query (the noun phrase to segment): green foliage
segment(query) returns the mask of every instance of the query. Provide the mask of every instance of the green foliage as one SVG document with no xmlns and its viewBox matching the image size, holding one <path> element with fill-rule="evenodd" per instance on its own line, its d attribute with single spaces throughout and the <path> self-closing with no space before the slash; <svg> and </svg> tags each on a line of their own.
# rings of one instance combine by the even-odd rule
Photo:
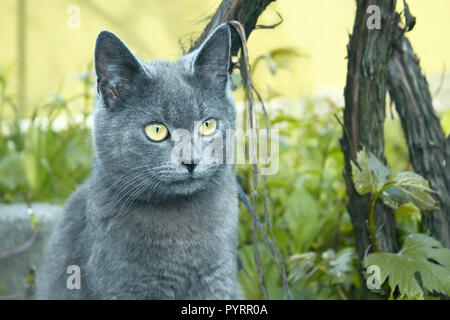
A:
<svg viewBox="0 0 450 320">
<path fill-rule="evenodd" d="M 370 193 L 374 195 L 374 201 L 380 196 L 384 203 L 388 206 L 394 209 L 398 209 L 404 204 L 410 202 L 422 210 L 429 210 L 436 209 L 436 200 L 429 194 L 435 192 L 430 187 L 428 181 L 416 173 L 410 172 L 402 172 L 389 179 L 390 170 L 379 160 L 371 153 L 367 154 L 364 149 L 357 153 L 357 164 L 352 162 L 352 178 L 355 188 L 359 194 L 363 195 Z"/>
<path fill-rule="evenodd" d="M 267 191 L 273 232 L 283 254 L 287 258 L 290 288 L 294 299 L 340 299 L 355 298 L 360 294 L 354 252 L 354 241 L 351 223 L 345 207 L 345 184 L 342 176 L 343 158 L 338 141 L 341 134 L 341 128 L 332 115 L 337 111 L 332 105 L 326 114 L 319 115 L 314 112 L 314 106 L 311 102 L 306 113 L 299 118 L 283 110 L 269 110 L 269 119 L 271 128 L 277 128 L 280 134 L 279 171 L 276 175 L 267 176 Z M 239 243 L 241 259 L 250 276 L 241 271 L 241 282 L 248 298 L 255 299 L 260 298 L 256 282 L 256 271 L 253 253 L 251 231 L 251 221 L 249 213 L 244 207 L 240 215 Z M 283 299 L 283 291 L 279 273 L 273 264 L 270 252 L 264 245 L 260 237 L 259 242 L 262 262 L 270 297 L 274 299 Z M 240 167 L 238 176 L 242 185 L 246 186 L 250 175 L 248 167 Z M 260 217 L 265 223 L 263 199 L 260 195 L 257 210 Z M 264 118 L 260 113 L 260 123 L 264 123 Z M 302 261 L 306 263 L 302 271 Z M 262 182 L 259 190 L 262 195 Z"/>
<path fill-rule="evenodd" d="M 419 233 L 421 229 L 421 216 L 420 209 L 416 207 L 413 203 L 406 203 L 399 208 L 394 210 L 396 219 L 398 223 L 397 227 L 397 231 L 400 237 L 406 236 L 410 234 Z"/>
<path fill-rule="evenodd" d="M 422 210 L 427 210 L 436 209 L 436 200 L 429 194 L 435 192 L 429 186 L 428 181 L 419 175 L 411 172 L 401 172 L 392 179 L 392 185 L 382 194 L 382 198 L 385 204 L 397 210 L 402 205 L 409 202 L 413 203 Z"/>
<path fill-rule="evenodd" d="M 429 293 L 438 292 L 450 296 L 450 250 L 443 247 L 439 242 L 432 238 L 423 234 L 412 234 L 407 237 L 400 252 L 396 253 L 377 253 L 369 254 L 364 261 L 364 266 L 376 265 L 380 268 L 381 276 L 381 283 L 385 282 L 388 277 L 388 283 L 393 293 L 397 287 L 401 298 L 424 298 L 424 289 Z"/>
<path fill-rule="evenodd" d="M 314 259 L 314 264 L 320 265 L 320 271 L 309 277 L 293 265 L 297 259 L 289 259 L 289 283 L 293 299 L 308 299 L 356 297 L 357 291 L 349 279 L 358 276 L 355 270 L 340 271 L 347 257 L 354 262 L 353 255 L 346 254 L 340 255 L 341 249 L 354 247 L 351 223 L 345 208 L 345 187 L 342 175 L 343 159 L 338 140 L 342 131 L 332 115 L 339 111 L 331 102 L 324 115 L 321 109 L 320 115 L 315 112 L 313 103 L 309 102 L 301 117 L 294 116 L 292 111 L 287 111 L 287 106 L 274 110 L 268 109 L 268 120 L 262 112 L 258 113 L 258 126 L 263 129 L 266 125 L 279 130 L 279 169 L 277 174 L 259 178 L 257 212 L 264 230 L 271 240 L 271 228 L 284 257 L 321 254 L 319 259 Z M 240 215 L 239 250 L 245 270 L 240 273 L 241 283 L 248 299 L 260 299 L 259 293 L 252 235 L 252 218 L 244 207 Z M 258 235 L 258 248 L 270 299 L 284 299 L 284 294 L 280 270 L 274 262 L 272 254 L 264 240 Z M 282 48 L 270 52 L 257 58 L 252 65 L 252 72 L 260 65 L 268 67 L 272 74 L 281 68 L 287 68 L 290 59 L 301 55 L 296 49 Z M 238 170 L 238 178 L 245 191 L 250 192 L 251 188 L 252 174 L 249 166 L 240 166 Z M 321 258 L 337 250 L 339 259 L 334 262 L 331 258 Z M 264 101 L 277 97 L 279 93 L 270 91 Z M 233 81 L 239 86 L 241 81 L 240 76 L 234 73 Z M 354 277 L 343 277 L 342 283 L 337 285 L 337 279 L 348 273 Z M 268 197 L 265 204 L 263 194 L 264 188 Z M 247 118 L 244 112 L 244 129 Z M 270 215 L 266 217 L 266 206 Z M 341 293 L 348 288 L 349 292 Z M 266 60 L 266 64 L 258 63 Z M 331 281 L 334 272 L 335 279 Z M 323 284 L 321 280 L 328 279 Z"/>
<path fill-rule="evenodd" d="M 406 239 L 400 252 L 396 253 L 389 253 L 377 252 L 369 254 L 364 260 L 364 266 L 376 265 L 380 268 L 382 284 L 389 278 L 388 284 L 391 290 L 391 297 L 397 288 L 401 299 L 424 299 L 424 289 L 431 293 L 437 292 L 449 295 L 450 291 L 450 250 L 443 247 L 438 241 L 424 234 L 409 234 Z M 374 219 L 374 208 L 379 196 L 386 205 L 396 210 L 396 214 L 411 217 L 417 216 L 420 210 L 431 210 L 436 208 L 436 200 L 429 194 L 434 192 L 424 178 L 414 172 L 401 172 L 390 178 L 390 170 L 372 154 L 368 153 L 364 149 L 357 153 L 357 164 L 352 162 L 352 177 L 355 188 L 360 195 L 372 194 L 372 198 L 369 216 L 369 227 L 375 251 L 378 251 Z M 413 227 L 409 229 L 413 231 Z"/>
<path fill-rule="evenodd" d="M 19 189 L 27 184 L 26 178 L 26 174 L 24 166 L 21 155 L 18 153 L 11 153 L 7 154 L 0 159 L 0 175 L 2 178 L 0 181 L 1 186 L 6 189 L 14 191 Z"/>
<path fill-rule="evenodd" d="M 62 203 L 73 190 L 74 186 L 82 182 L 89 173 L 91 160 L 90 133 L 87 123 L 87 105 L 92 105 L 92 86 L 93 80 L 89 72 L 79 79 L 84 85 L 84 91 L 79 95 L 65 99 L 56 94 L 47 96 L 46 101 L 36 107 L 30 119 L 22 118 L 15 102 L 15 96 L 8 93 L 8 84 L 6 76 L 0 77 L 0 90 L 2 94 L 0 101 L 1 112 L 0 117 L 0 202 L 28 202 L 37 201 Z M 7 109 L 12 110 L 14 115 L 13 119 L 2 120 L 1 115 Z M 77 111 L 78 118 L 72 115 L 73 110 Z"/>
<path fill-rule="evenodd" d="M 301 254 L 296 254 L 291 256 L 289 261 L 290 269 L 290 280 L 296 285 L 300 285 L 303 287 L 314 288 L 316 293 L 321 297 L 327 299 L 333 298 L 338 299 L 351 299 L 351 291 L 354 287 L 359 286 L 359 280 L 356 267 L 357 261 L 354 247 L 342 248 L 337 254 L 333 249 L 329 249 L 320 255 L 315 252 L 308 252 Z"/>
</svg>

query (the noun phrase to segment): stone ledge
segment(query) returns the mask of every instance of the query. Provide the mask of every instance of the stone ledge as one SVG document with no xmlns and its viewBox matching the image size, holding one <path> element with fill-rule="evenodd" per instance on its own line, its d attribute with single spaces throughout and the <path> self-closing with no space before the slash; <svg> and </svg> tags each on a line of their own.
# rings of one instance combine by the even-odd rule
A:
<svg viewBox="0 0 450 320">
<path fill-rule="evenodd" d="M 40 222 L 40 227 L 36 238 L 32 245 L 26 250 L 14 255 L 4 258 L 0 258 L 0 282 L 3 287 L 3 295 L 10 296 L 14 298 L 33 298 L 33 292 L 29 292 L 22 297 L 28 286 L 26 280 L 29 267 L 33 267 L 36 271 L 39 266 L 43 257 L 43 249 L 49 237 L 54 226 L 62 214 L 63 210 L 62 206 L 39 203 L 33 203 L 32 208 L 37 218 Z M 0 204 L 0 254 L 13 250 L 21 246 L 33 236 L 33 230 L 31 226 L 26 204 L 20 203 L 10 205 Z"/>
</svg>

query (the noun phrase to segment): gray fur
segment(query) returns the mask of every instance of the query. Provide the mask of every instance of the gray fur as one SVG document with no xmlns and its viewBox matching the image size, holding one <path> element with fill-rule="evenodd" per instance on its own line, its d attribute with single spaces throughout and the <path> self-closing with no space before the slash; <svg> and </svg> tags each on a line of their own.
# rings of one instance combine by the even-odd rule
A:
<svg viewBox="0 0 450 320">
<path fill-rule="evenodd" d="M 171 162 L 170 155 L 174 142 L 169 139 L 159 142 L 150 141 L 145 135 L 143 128 L 150 122 L 164 123 L 170 131 L 181 127 L 193 133 L 193 123 L 211 118 L 218 119 L 219 131 L 235 128 L 235 115 L 234 102 L 229 91 L 228 67 L 230 44 L 230 32 L 228 26 L 222 25 L 212 34 L 201 48 L 173 63 L 162 61 L 145 63 L 136 58 L 120 40 L 110 32 L 103 31 L 97 39 L 95 57 L 99 94 L 95 111 L 93 139 L 94 157 L 92 175 L 71 196 L 67 202 L 64 215 L 54 232 L 47 247 L 45 261 L 38 275 L 38 298 L 45 299 L 236 299 L 241 297 L 237 277 L 237 243 L 238 201 L 233 167 L 225 164 L 198 164 L 191 177 L 185 166 Z M 81 268 L 81 289 L 67 289 L 66 282 L 69 275 L 66 271 L 71 264 Z"/>
</svg>

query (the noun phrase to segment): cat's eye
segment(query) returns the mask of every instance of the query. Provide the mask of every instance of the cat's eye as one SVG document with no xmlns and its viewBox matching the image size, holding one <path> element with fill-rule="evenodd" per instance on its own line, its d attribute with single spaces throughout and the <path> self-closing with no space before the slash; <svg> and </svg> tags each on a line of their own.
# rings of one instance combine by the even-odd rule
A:
<svg viewBox="0 0 450 320">
<path fill-rule="evenodd" d="M 216 131 L 217 125 L 217 121 L 214 119 L 208 119 L 201 124 L 199 128 L 199 133 L 204 136 L 207 136 L 212 134 Z"/>
<path fill-rule="evenodd" d="M 146 134 L 151 140 L 156 141 L 161 141 L 165 139 L 168 135 L 168 129 L 163 124 L 157 123 L 151 123 L 145 127 L 145 132 Z"/>
</svg>

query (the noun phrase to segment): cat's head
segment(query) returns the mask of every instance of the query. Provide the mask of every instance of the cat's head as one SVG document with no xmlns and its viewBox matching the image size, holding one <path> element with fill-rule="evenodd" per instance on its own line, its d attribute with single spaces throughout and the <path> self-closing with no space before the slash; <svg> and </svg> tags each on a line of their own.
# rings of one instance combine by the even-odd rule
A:
<svg viewBox="0 0 450 320">
<path fill-rule="evenodd" d="M 180 58 L 177 62 L 157 61 L 146 63 L 137 58 L 117 36 L 110 32 L 104 31 L 99 34 L 95 48 L 95 66 L 98 94 L 94 119 L 94 148 L 96 162 L 102 172 L 108 174 L 124 199 L 135 197 L 142 200 L 149 198 L 155 200 L 187 195 L 214 187 L 220 179 L 226 165 L 204 160 L 204 153 L 198 151 L 206 148 L 220 135 L 224 137 L 226 129 L 235 129 L 235 113 L 234 102 L 230 94 L 229 69 L 231 39 L 229 27 L 225 24 L 218 27 L 209 37 L 199 49 Z M 175 134 L 179 140 L 174 142 Z M 186 149 L 187 144 L 193 147 Z M 225 142 L 221 145 L 225 150 Z M 190 136 L 186 141 L 187 132 Z M 173 152 L 178 147 L 178 152 Z"/>
</svg>

